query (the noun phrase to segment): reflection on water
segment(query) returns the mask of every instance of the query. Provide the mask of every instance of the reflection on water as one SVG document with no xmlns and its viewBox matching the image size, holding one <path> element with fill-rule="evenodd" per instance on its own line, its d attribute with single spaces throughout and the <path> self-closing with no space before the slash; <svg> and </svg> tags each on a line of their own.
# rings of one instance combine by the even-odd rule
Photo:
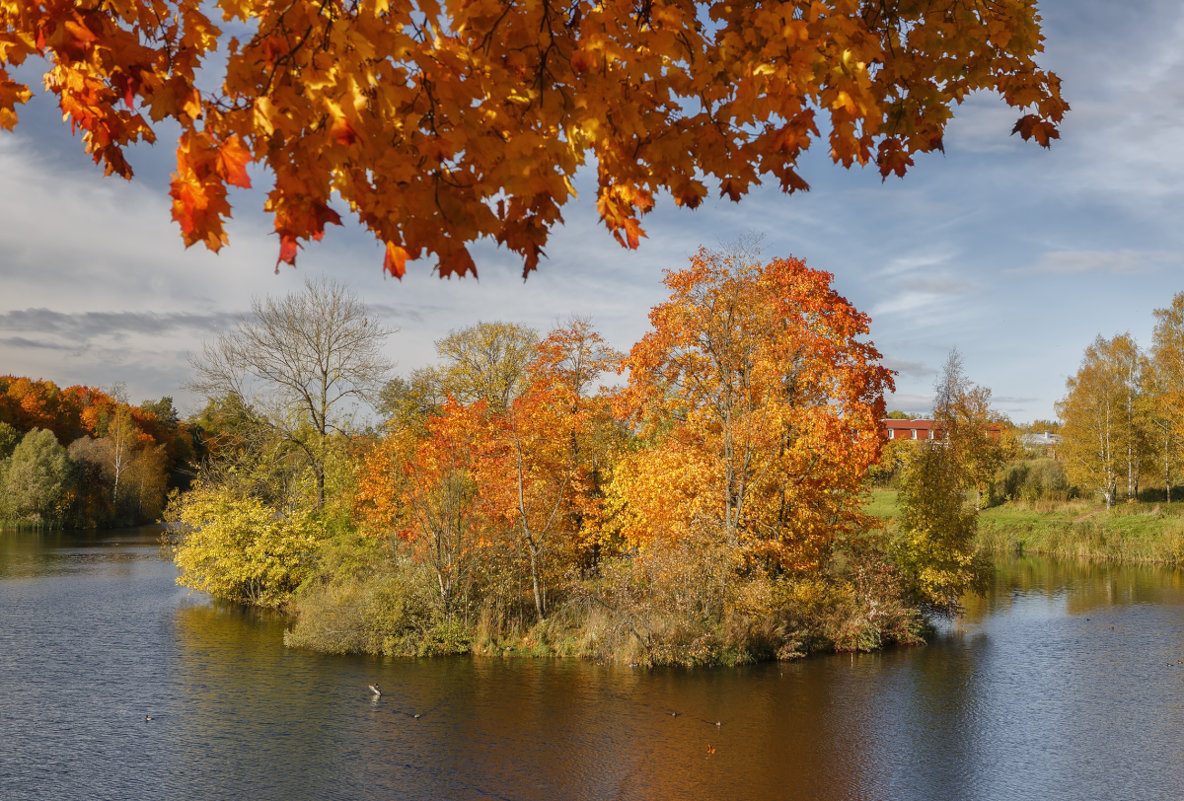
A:
<svg viewBox="0 0 1184 801">
<path fill-rule="evenodd" d="M 1179 572 L 1147 568 L 1105 568 L 1023 559 L 1001 565 L 989 598 L 971 602 L 964 620 L 946 626 L 931 646 L 872 655 L 839 655 L 730 671 L 638 671 L 625 667 L 550 660 L 389 660 L 318 655 L 282 647 L 283 619 L 210 603 L 173 585 L 173 567 L 160 559 L 153 531 L 90 536 L 0 534 L 0 799 L 112 798 L 225 799 L 891 799 L 1177 799 L 1184 779 L 1184 590 Z M 373 681 L 384 687 L 381 699 L 367 691 Z"/>
</svg>

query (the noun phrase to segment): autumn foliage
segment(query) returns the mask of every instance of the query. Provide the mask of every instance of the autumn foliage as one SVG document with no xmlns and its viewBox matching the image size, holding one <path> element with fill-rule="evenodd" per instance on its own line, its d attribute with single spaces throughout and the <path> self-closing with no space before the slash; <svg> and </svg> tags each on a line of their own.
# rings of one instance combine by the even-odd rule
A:
<svg viewBox="0 0 1184 801">
<path fill-rule="evenodd" d="M 0 419 L 22 433 L 37 428 L 52 431 L 61 444 L 66 445 L 81 437 L 99 438 L 105 435 L 120 413 L 125 414 L 134 428 L 136 439 L 146 445 L 162 446 L 172 461 L 192 455 L 188 428 L 176 420 L 164 420 L 153 409 L 133 406 L 115 399 L 100 389 L 84 386 L 72 386 L 62 389 L 51 381 L 30 379 L 26 377 L 0 376 Z"/>
<path fill-rule="evenodd" d="M 884 393 L 893 383 L 868 337 L 868 319 L 832 289 L 829 274 L 810 269 L 801 261 L 699 252 L 685 269 L 667 272 L 668 300 L 651 310 L 651 329 L 626 356 L 610 349 L 587 321 L 573 321 L 538 341 L 529 364 L 515 373 L 517 392 L 507 397 L 497 381 L 464 404 L 450 397 L 424 417 L 393 412 L 392 425 L 361 464 L 355 510 L 362 531 L 426 566 L 433 577 L 438 613 L 452 621 L 481 617 L 499 635 L 531 625 L 547 632 L 603 615 L 612 631 L 591 638 L 587 647 L 637 649 L 630 658 L 691 664 L 727 659 L 726 653 L 797 653 L 805 608 L 832 608 L 826 598 L 840 597 L 850 610 L 895 608 L 900 613 L 823 635 L 846 648 L 913 636 L 894 569 L 861 510 L 863 481 L 880 454 Z M 475 342 L 501 324 L 483 323 L 449 338 Z M 615 371 L 626 374 L 626 385 L 610 389 L 595 385 Z M 499 365 L 521 362 L 519 351 L 504 350 Z M 746 632 L 731 640 L 726 629 Z"/>
<path fill-rule="evenodd" d="M 429 416 L 421 428 L 398 424 L 366 455 L 355 503 L 363 529 L 374 536 L 393 535 L 409 542 L 417 557 L 432 569 L 441 605 L 449 615 L 479 569 L 488 572 L 494 562 L 506 560 L 524 565 L 536 614 L 544 617 L 547 607 L 547 586 L 561 564 L 571 564 L 585 545 L 585 524 L 597 515 L 598 470 L 605 470 L 605 438 L 597 435 L 597 427 L 612 426 L 606 399 L 587 397 L 593 382 L 619 359 L 585 321 L 575 321 L 539 343 L 531 363 L 522 372 L 523 392 L 503 407 L 482 396 L 464 406 L 450 396 L 436 414 Z M 493 386 L 494 402 L 505 399 Z"/>
<path fill-rule="evenodd" d="M 108 172 L 131 178 L 126 147 L 177 131 L 177 166 L 169 195 L 184 241 L 217 250 L 225 243 L 230 187 L 247 187 L 265 175 L 271 183 L 265 204 L 279 239 L 279 261 L 293 263 L 300 245 L 318 238 L 348 210 L 383 244 L 385 271 L 401 277 L 407 261 L 431 253 L 442 276 L 476 272 L 469 244 L 486 237 L 522 257 L 525 273 L 535 269 L 582 165 L 595 163 L 598 214 L 617 242 L 634 249 L 645 234 L 640 221 L 664 193 L 677 205 L 695 208 L 712 192 L 736 201 L 761 181 L 774 181 L 787 193 L 809 188 L 798 159 L 819 138 L 838 165 L 874 164 L 882 176 L 906 174 L 917 154 L 940 150 L 953 107 L 977 90 L 996 93 L 1020 115 L 1013 132 L 1048 147 L 1066 110 L 1058 78 L 1036 66 L 1043 35 L 1031 0 L 888 2 L 862 0 L 802 0 L 774 3 L 673 0 L 550 3 L 483 0 L 215 0 L 0 0 L 0 127 L 12 129 L 31 90 L 9 70 L 44 57 L 44 82 L 87 151 Z"/>
<path fill-rule="evenodd" d="M 786 567 L 816 567 L 832 539 L 867 525 L 859 512 L 859 491 L 868 468 L 878 460 L 880 450 L 879 421 L 883 414 L 883 392 L 892 387 L 891 375 L 866 337 L 869 319 L 831 289 L 829 274 L 813 270 L 797 259 L 775 259 L 765 264 L 701 251 L 686 269 L 666 273 L 672 297 L 651 312 L 652 330 L 634 347 L 628 360 L 629 384 L 617 405 L 654 443 L 636 454 L 619 473 L 615 496 L 620 502 L 621 531 L 642 548 L 657 538 L 688 537 L 693 528 L 707 526 L 728 544 Z M 684 502 L 672 504 L 669 488 Z"/>
<path fill-rule="evenodd" d="M 137 407 L 117 400 L 99 389 L 77 385 L 61 389 L 53 382 L 6 375 L 0 378 L 0 426 L 24 437 L 39 431 L 49 432 L 63 449 L 69 447 L 70 476 L 58 493 L 53 514 L 41 514 L 36 522 L 85 526 L 124 524 L 155 519 L 163 506 L 166 489 L 174 469 L 194 455 L 189 427 L 177 420 L 169 398 Z"/>
</svg>

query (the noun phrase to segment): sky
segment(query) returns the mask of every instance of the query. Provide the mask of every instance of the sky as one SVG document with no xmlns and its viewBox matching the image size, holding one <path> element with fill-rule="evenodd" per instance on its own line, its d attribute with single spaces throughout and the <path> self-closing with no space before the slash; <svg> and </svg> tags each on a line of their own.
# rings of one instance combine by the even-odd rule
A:
<svg viewBox="0 0 1184 801">
<path fill-rule="evenodd" d="M 192 354 L 250 309 L 251 300 L 298 291 L 306 277 L 327 274 L 354 289 L 393 333 L 387 352 L 400 374 L 434 362 L 434 340 L 479 321 L 505 320 L 547 331 L 573 316 L 589 316 L 612 345 L 625 351 L 647 331 L 649 309 L 664 300 L 663 268 L 682 269 L 701 244 L 714 249 L 753 234 L 760 236 L 762 258 L 794 256 L 832 274 L 835 289 L 872 318 L 870 337 L 897 376 L 887 407 L 921 415 L 929 410 L 937 371 L 956 347 L 971 381 L 991 389 L 994 408 L 1018 424 L 1051 418 L 1090 341 L 1128 332 L 1143 346 L 1150 346 L 1154 309 L 1166 307 L 1184 286 L 1184 10 L 1179 0 L 1046 0 L 1040 4 L 1047 43 L 1039 64 L 1059 74 L 1071 109 L 1050 151 L 1008 135 L 1018 114 L 990 95 L 975 96 L 958 108 L 945 136 L 945 152 L 920 157 L 906 178 L 882 182 L 874 168 L 847 170 L 830 163 L 821 144 L 800 165 L 812 191 L 786 196 L 773 187 L 756 189 L 738 204 L 716 199 L 693 211 L 676 208 L 666 196 L 643 222 L 648 235 L 636 252 L 622 249 L 598 222 L 591 171 L 576 177 L 581 197 L 565 206 L 565 225 L 554 229 L 541 268 L 524 283 L 514 255 L 482 243 L 473 250 L 481 279 L 439 279 L 426 260 L 410 263 L 403 281 L 383 277 L 380 246 L 356 223 L 328 230 L 323 240 L 300 251 L 296 269 L 274 270 L 278 244 L 261 209 L 267 176 L 253 172 L 256 190 L 231 193 L 230 245 L 217 254 L 184 246 L 169 214 L 168 181 L 174 150 L 167 142 L 131 152 L 135 181 L 107 177 L 93 164 L 33 75 L 35 99 L 24 107 L 15 132 L 0 131 L 0 373 L 109 388 L 122 383 L 133 402 L 172 395 L 183 413 L 199 410 L 202 401 L 186 389 Z"/>
</svg>

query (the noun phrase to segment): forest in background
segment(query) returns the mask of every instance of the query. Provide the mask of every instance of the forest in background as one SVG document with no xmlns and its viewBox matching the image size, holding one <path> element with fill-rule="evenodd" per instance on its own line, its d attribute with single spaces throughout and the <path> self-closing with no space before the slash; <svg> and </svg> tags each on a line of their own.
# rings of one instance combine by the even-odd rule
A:
<svg viewBox="0 0 1184 801">
<path fill-rule="evenodd" d="M 170 396 L 133 407 L 118 388 L 112 393 L 78 385 L 62 389 L 50 381 L 0 375 L 0 520 L 10 524 L 97 528 L 158 521 L 169 489 L 186 484 L 202 448 L 192 424 L 179 419 Z"/>
</svg>

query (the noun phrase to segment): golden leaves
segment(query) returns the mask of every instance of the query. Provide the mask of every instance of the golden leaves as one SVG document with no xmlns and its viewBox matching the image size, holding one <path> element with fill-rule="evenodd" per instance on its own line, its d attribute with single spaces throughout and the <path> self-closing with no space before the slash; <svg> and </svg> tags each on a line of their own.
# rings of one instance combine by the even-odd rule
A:
<svg viewBox="0 0 1184 801">
<path fill-rule="evenodd" d="M 10 130 L 14 128 L 18 120 L 18 116 L 15 112 L 15 105 L 27 102 L 31 96 L 29 89 L 24 85 L 11 80 L 8 73 L 0 68 L 0 127 Z"/>
<path fill-rule="evenodd" d="M 671 299 L 651 310 L 652 331 L 635 345 L 628 360 L 629 385 L 617 399 L 619 413 L 632 419 L 656 444 L 626 459 L 617 470 L 611 497 L 622 533 L 639 545 L 665 534 L 687 537 L 695 526 L 703 526 L 728 542 L 791 567 L 810 564 L 834 534 L 860 525 L 858 492 L 862 478 L 879 453 L 878 421 L 883 412 L 882 392 L 893 384 L 874 347 L 863 341 L 869 320 L 830 288 L 831 277 L 794 259 L 776 259 L 766 264 L 700 251 L 688 269 L 666 273 Z"/>
<path fill-rule="evenodd" d="M 152 138 L 152 127 L 135 112 L 146 108 L 153 123 L 175 120 L 184 136 L 244 144 L 225 157 L 234 164 L 246 152 L 275 177 L 268 207 L 304 209 L 276 219 L 284 262 L 294 257 L 299 242 L 319 236 L 335 193 L 382 243 L 401 242 L 409 259 L 434 253 L 441 276 L 475 272 L 467 246 L 491 237 L 521 257 L 526 273 L 534 268 L 571 192 L 570 180 L 588 157 L 598 162 L 597 211 L 620 245 L 635 249 L 645 234 L 640 222 L 662 193 L 693 209 L 711 188 L 736 201 L 769 174 L 789 193 L 809 188 L 796 170 L 797 161 L 826 127 L 831 157 L 842 165 L 875 161 L 882 175 L 905 175 L 918 154 L 940 148 L 951 109 L 972 91 L 993 90 L 1023 114 L 1014 131 L 1047 147 L 1066 109 L 1058 79 L 1035 65 L 1042 45 L 1037 16 L 1028 0 L 970 4 L 947 0 L 873 7 L 851 0 L 816 0 L 769 5 L 746 0 L 662 0 L 638 9 L 632 0 L 577 0 L 565 6 L 480 0 L 365 0 L 357 2 L 218 0 L 222 19 L 248 23 L 249 39 L 225 39 L 199 0 L 121 0 L 86 9 L 64 0 L 0 5 L 0 128 L 16 125 L 15 107 L 30 95 L 2 70 L 40 49 L 48 56 L 47 88 L 61 97 L 64 115 L 84 131 L 84 145 L 108 171 L 131 175 L 121 149 L 127 142 Z M 218 191 L 204 178 L 173 189 L 184 240 L 220 247 L 226 185 L 242 185 L 245 164 L 210 173 L 225 185 Z M 211 52 L 225 53 L 225 79 L 217 88 L 198 82 L 198 72 Z M 387 249 L 383 269 L 405 268 Z"/>
</svg>

